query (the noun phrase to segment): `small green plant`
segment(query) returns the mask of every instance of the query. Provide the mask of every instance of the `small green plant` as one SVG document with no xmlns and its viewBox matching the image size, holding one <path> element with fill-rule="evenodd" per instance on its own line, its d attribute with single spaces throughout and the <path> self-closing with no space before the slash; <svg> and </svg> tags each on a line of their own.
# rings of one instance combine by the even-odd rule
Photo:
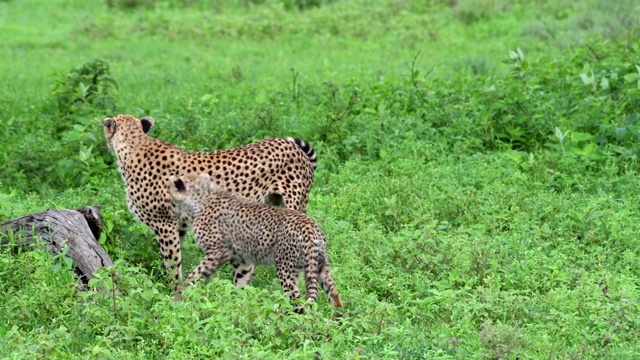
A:
<svg viewBox="0 0 640 360">
<path fill-rule="evenodd" d="M 470 25 L 480 21 L 487 20 L 493 17 L 498 16 L 504 11 L 508 3 L 494 0 L 459 0 L 454 2 L 453 11 L 455 17 L 464 23 Z"/>
<path fill-rule="evenodd" d="M 282 3 L 286 9 L 291 10 L 307 10 L 312 8 L 321 6 L 324 3 L 329 1 L 317 0 L 282 0 Z"/>
<path fill-rule="evenodd" d="M 297 105 L 299 105 L 300 91 L 300 86 L 298 81 L 299 73 L 300 72 L 293 68 L 291 68 L 292 83 L 291 86 L 291 93 L 292 101 Z"/>
<path fill-rule="evenodd" d="M 485 356 L 492 359 L 500 359 L 513 357 L 518 358 L 523 349 L 527 346 L 526 339 L 522 332 L 511 326 L 498 323 L 497 325 L 489 321 L 484 323 L 480 328 L 480 339 L 486 350 Z"/>
<path fill-rule="evenodd" d="M 66 117 L 79 112 L 88 110 L 97 111 L 105 114 L 109 114 L 113 113 L 116 107 L 117 97 L 117 84 L 114 78 L 111 76 L 109 64 L 102 60 L 95 60 L 84 64 L 72 70 L 67 74 L 56 80 L 52 93 L 56 106 L 56 115 Z"/>
<path fill-rule="evenodd" d="M 155 5 L 154 1 L 148 0 L 105 0 L 106 5 L 111 8 L 128 9 L 152 9 Z"/>
<path fill-rule="evenodd" d="M 511 73 L 518 77 L 523 77 L 523 72 L 527 67 L 527 63 L 525 60 L 525 56 L 522 50 L 518 47 L 515 51 L 511 50 L 508 53 L 509 59 L 503 61 L 504 63 L 512 65 L 510 69 Z"/>
<path fill-rule="evenodd" d="M 637 72 L 632 72 L 624 76 L 624 80 L 628 83 L 633 84 L 637 84 L 637 87 L 639 91 L 640 89 L 640 65 L 635 65 Z"/>
</svg>

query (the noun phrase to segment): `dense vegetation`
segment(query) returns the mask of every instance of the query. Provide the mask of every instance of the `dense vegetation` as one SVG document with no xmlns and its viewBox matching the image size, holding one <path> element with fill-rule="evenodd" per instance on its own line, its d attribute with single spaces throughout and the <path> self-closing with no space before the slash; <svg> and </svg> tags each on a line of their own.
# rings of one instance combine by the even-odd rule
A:
<svg viewBox="0 0 640 360">
<path fill-rule="evenodd" d="M 0 0 L 0 221 L 48 209 L 100 204 L 107 224 L 100 240 L 117 264 L 91 283 L 104 291 L 79 291 L 69 263 L 44 251 L 0 252 L 0 357 L 10 359 L 49 358 L 347 358 L 351 359 L 504 358 L 621 358 L 640 353 L 640 177 L 640 9 L 634 0 L 430 0 L 236 0 L 189 0 L 30 1 Z M 284 314 L 289 305 L 272 269 L 260 268 L 251 288 L 233 289 L 229 268 L 219 272 L 211 281 L 189 288 L 183 302 L 174 302 L 152 233 L 129 214 L 120 177 L 102 136 L 101 119 L 121 112 L 156 119 L 151 135 L 194 150 L 215 150 L 274 136 L 299 136 L 317 149 L 319 163 L 308 212 L 327 232 L 332 269 L 346 307 L 342 318 L 336 319 L 323 293 L 316 309 L 301 317 Z M 187 272 L 199 261 L 202 252 L 190 238 L 185 247 Z"/>
</svg>

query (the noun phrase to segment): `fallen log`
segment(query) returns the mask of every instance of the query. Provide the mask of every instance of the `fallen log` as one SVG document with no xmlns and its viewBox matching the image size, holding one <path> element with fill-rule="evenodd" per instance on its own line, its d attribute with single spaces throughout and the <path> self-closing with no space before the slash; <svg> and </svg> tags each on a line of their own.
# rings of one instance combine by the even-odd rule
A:
<svg viewBox="0 0 640 360">
<path fill-rule="evenodd" d="M 89 279 L 94 277 L 93 273 L 100 268 L 113 266 L 113 262 L 98 241 L 103 222 L 99 206 L 88 206 L 73 210 L 61 209 L 63 210 L 51 209 L 42 212 L 8 220 L 4 222 L 0 228 L 0 243 L 2 247 L 11 246 L 15 249 L 29 250 L 36 246 L 40 245 L 55 254 L 60 254 L 68 245 L 69 249 L 66 255 L 74 261 L 81 282 L 86 285 Z M 7 235 L 13 233 L 13 238 Z"/>
</svg>

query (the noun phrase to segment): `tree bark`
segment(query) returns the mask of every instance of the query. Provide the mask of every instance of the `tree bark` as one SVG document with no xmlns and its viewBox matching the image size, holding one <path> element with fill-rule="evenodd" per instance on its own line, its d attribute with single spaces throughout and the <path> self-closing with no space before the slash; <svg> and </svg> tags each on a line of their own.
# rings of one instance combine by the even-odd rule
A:
<svg viewBox="0 0 640 360">
<path fill-rule="evenodd" d="M 88 280 L 94 277 L 93 273 L 99 268 L 113 266 L 111 259 L 102 247 L 97 241 L 103 224 L 99 206 L 89 206 L 71 210 L 64 209 L 60 210 L 51 209 L 41 212 L 5 221 L 0 229 L 0 246 L 11 246 L 15 249 L 31 249 L 35 245 L 40 245 L 57 255 L 68 245 L 69 249 L 66 256 L 73 260 L 76 266 L 76 270 L 83 284 L 87 284 Z M 12 232 L 15 236 L 12 243 L 8 234 Z"/>
</svg>

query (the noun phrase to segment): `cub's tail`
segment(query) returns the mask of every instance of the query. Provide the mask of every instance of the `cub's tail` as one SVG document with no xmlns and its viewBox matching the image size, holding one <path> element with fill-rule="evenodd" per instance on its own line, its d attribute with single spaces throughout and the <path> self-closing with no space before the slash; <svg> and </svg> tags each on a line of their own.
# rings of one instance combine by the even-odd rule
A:
<svg viewBox="0 0 640 360">
<path fill-rule="evenodd" d="M 299 146 L 306 154 L 311 162 L 314 172 L 317 166 L 317 156 L 315 151 L 311 145 L 303 140 L 298 138 L 296 138 L 290 137 L 286 139 L 292 142 L 293 142 Z"/>
</svg>

